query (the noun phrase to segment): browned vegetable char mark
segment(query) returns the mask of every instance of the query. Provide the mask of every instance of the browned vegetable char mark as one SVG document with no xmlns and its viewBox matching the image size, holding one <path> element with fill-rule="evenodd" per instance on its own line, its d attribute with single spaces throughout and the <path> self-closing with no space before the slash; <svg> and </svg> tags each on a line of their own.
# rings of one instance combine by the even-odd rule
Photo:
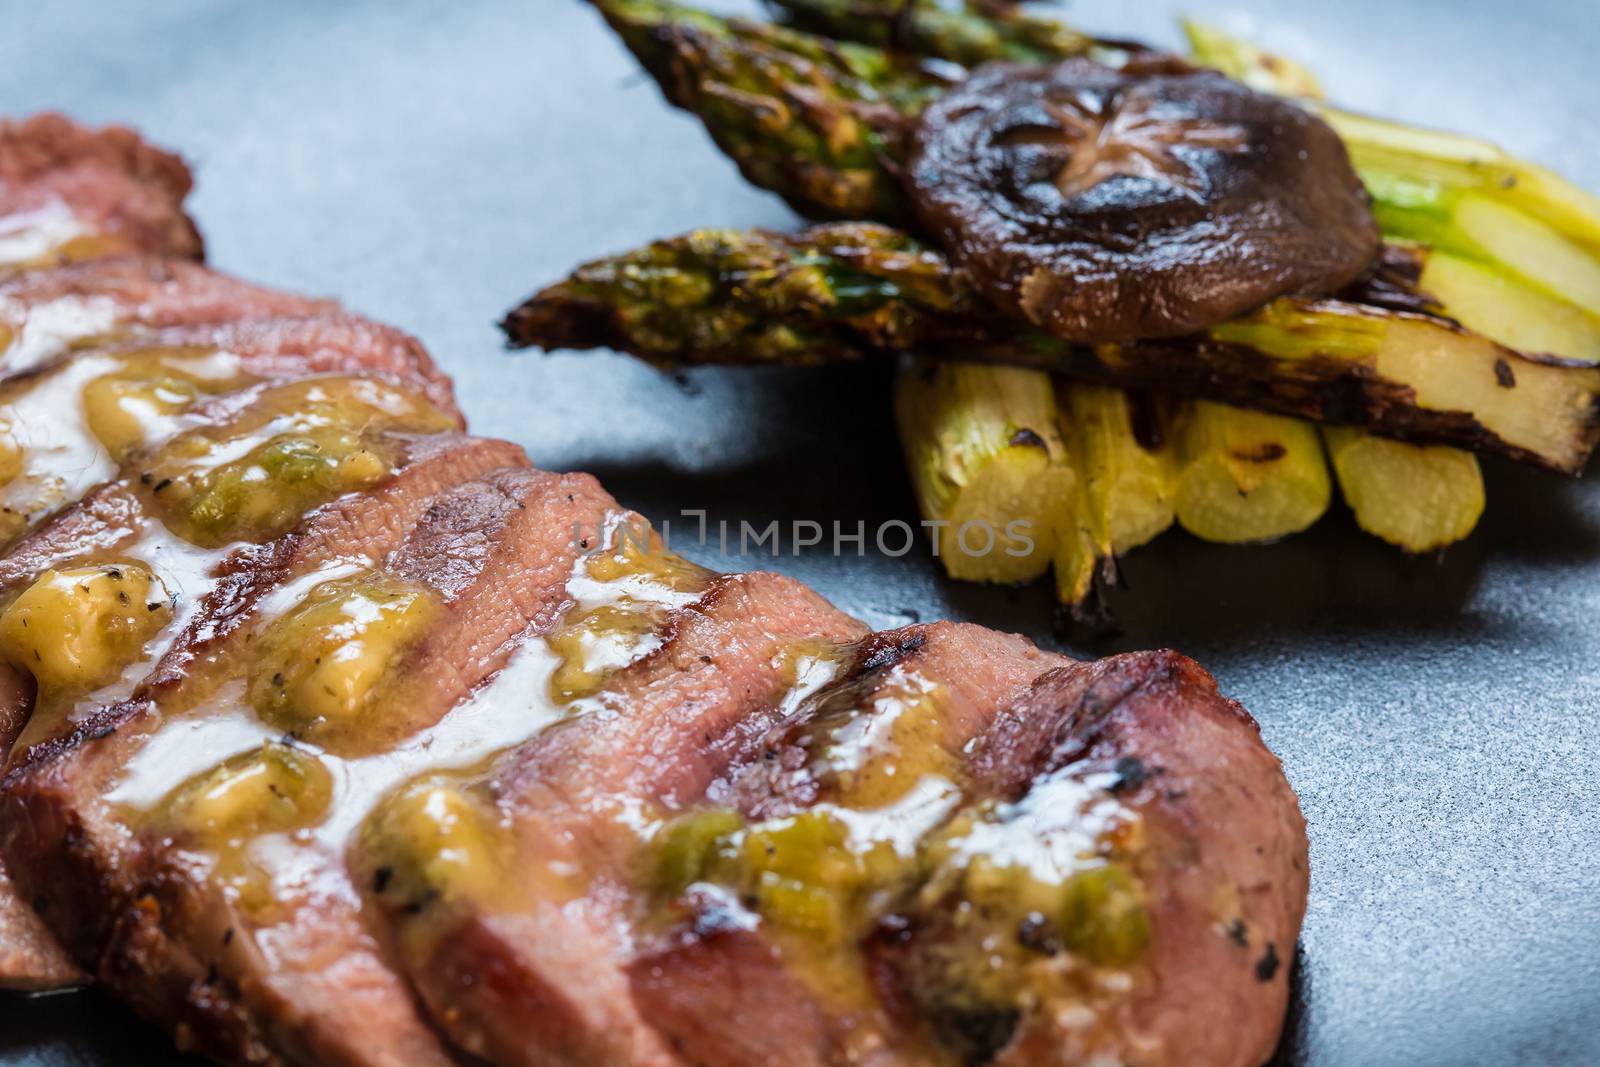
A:
<svg viewBox="0 0 1600 1067">
<path fill-rule="evenodd" d="M 58 114 L 42 114 L 26 120 L 0 120 L 0 217 L 17 217 L 62 206 L 92 247 L 50 249 L 46 256 L 52 263 L 114 252 L 134 252 L 197 260 L 204 255 L 200 235 L 182 208 L 192 184 L 190 173 L 180 158 L 150 146 L 130 129 L 115 126 L 89 130 Z"/>
<path fill-rule="evenodd" d="M 1067 766 L 1080 775 L 1112 775 L 1119 801 L 1142 817 L 1150 836 L 1151 980 L 1136 997 L 1133 1008 L 1134 1031 L 1153 1044 L 1151 1051 L 1124 1050 L 1129 1062 L 1153 1065 L 1202 1063 L 1219 1067 L 1253 1067 L 1271 1057 L 1288 1003 L 1288 971 L 1306 906 L 1310 872 L 1305 822 L 1279 762 L 1261 741 L 1258 727 L 1242 707 L 1218 694 L 1214 679 L 1194 662 L 1171 651 L 1128 654 L 1044 676 L 1030 694 L 998 718 L 973 755 L 973 778 L 1002 794 L 1020 795 L 1042 777 Z M 1022 1034 L 998 1062 L 1019 1066 L 1051 1063 L 1060 1039 L 1046 1030 Z"/>
</svg>

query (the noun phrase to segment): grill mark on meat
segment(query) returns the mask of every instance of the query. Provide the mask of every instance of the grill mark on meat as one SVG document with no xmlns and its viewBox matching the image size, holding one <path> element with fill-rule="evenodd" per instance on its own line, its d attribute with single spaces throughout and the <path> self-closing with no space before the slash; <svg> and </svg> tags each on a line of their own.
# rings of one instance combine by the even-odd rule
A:
<svg viewBox="0 0 1600 1067">
<path fill-rule="evenodd" d="M 663 645 L 613 676 L 591 710 L 548 730 L 505 761 L 490 783 L 512 825 L 516 863 L 532 868 L 567 862 L 589 872 L 588 894 L 577 902 L 543 892 L 531 877 L 527 896 L 512 909 L 468 912 L 429 940 L 429 949 L 408 959 L 408 972 L 440 1026 L 465 1050 L 501 1064 L 643 1067 L 675 1063 L 675 1056 L 634 1013 L 621 963 L 627 901 L 625 862 L 635 835 L 615 815 L 637 803 L 671 810 L 695 803 L 733 760 L 751 754 L 780 715 L 787 680 L 782 655 L 795 640 L 845 643 L 861 638 L 864 628 L 791 579 L 756 573 L 715 578 L 700 599 L 673 614 L 662 628 Z M 438 921 L 438 917 L 388 910 L 404 944 L 406 927 Z"/>
<path fill-rule="evenodd" d="M 141 691 L 154 697 L 175 690 L 207 663 L 226 657 L 229 645 L 270 591 L 326 562 L 358 555 L 375 566 L 401 542 L 438 495 L 499 468 L 523 465 L 527 461 L 519 448 L 504 441 L 451 435 L 413 437 L 399 473 L 372 490 L 343 497 L 314 511 L 302 527 L 270 543 L 241 548 L 218 566 L 215 583 L 205 597 L 197 617 L 165 653 Z"/>
<path fill-rule="evenodd" d="M 859 639 L 866 628 L 793 579 L 764 571 L 716 576 L 699 600 L 672 615 L 663 628 L 661 646 L 610 680 L 601 698 L 605 709 L 577 719 L 529 745 L 498 780 L 518 809 L 527 809 L 524 788 L 553 793 L 562 805 L 580 809 L 592 806 L 607 794 L 640 796 L 675 810 L 698 801 L 716 778 L 737 760 L 751 758 L 781 712 L 776 702 L 788 689 L 782 660 L 794 642 L 844 643 Z"/>
<path fill-rule="evenodd" d="M 794 721 L 775 729 L 762 746 L 760 759 L 746 759 L 709 790 L 710 799 L 754 819 L 781 818 L 819 803 L 826 788 L 815 776 L 805 732 L 826 717 L 840 724 L 856 716 L 876 717 L 883 713 L 873 705 L 897 677 L 916 676 L 940 687 L 940 742 L 947 751 L 957 752 L 1008 702 L 1047 670 L 1072 662 L 1063 657 L 1042 652 L 1026 639 L 967 624 L 939 622 L 872 634 L 857 647 L 851 671 L 811 699 Z"/>
<path fill-rule="evenodd" d="M 183 211 L 183 201 L 193 184 L 188 169 L 177 156 L 150 146 L 130 129 L 112 126 L 97 131 L 86 129 L 57 114 L 42 114 L 22 121 L 0 120 L 0 217 L 19 215 L 60 202 L 93 233 L 115 238 L 124 250 L 189 259 L 202 259 L 203 247 L 199 232 Z"/>
<path fill-rule="evenodd" d="M 145 517 L 143 504 L 129 486 L 119 482 L 101 486 L 70 507 L 51 516 L 17 542 L 0 561 L 0 592 L 14 591 L 23 583 L 30 581 L 47 569 L 110 552 L 128 544 L 137 538 Z"/>
<path fill-rule="evenodd" d="M 427 583 L 442 595 L 442 617 L 395 672 L 389 691 L 404 695 L 379 728 L 368 731 L 361 741 L 363 751 L 385 751 L 400 739 L 434 724 L 481 684 L 506 666 L 521 640 L 550 631 L 570 603 L 565 587 L 578 561 L 571 535 L 574 523 L 616 508 L 615 502 L 588 475 L 556 475 L 523 467 L 495 471 L 478 483 L 445 492 L 435 499 L 386 563 L 387 573 Z"/>
<path fill-rule="evenodd" d="M 712 801 L 757 821 L 791 816 L 825 801 L 849 801 L 838 795 L 838 783 L 819 778 L 811 733 L 852 719 L 891 721 L 900 713 L 901 680 L 909 674 L 938 687 L 939 737 L 931 742 L 956 757 L 1040 677 L 1073 661 L 1042 652 L 1025 639 L 969 625 L 939 622 L 871 635 L 857 647 L 851 672 L 809 701 L 801 714 L 769 735 L 759 758 L 738 765 L 709 791 Z M 837 1063 L 858 1020 L 835 1018 L 813 991 L 795 978 L 777 945 L 747 922 L 707 922 L 726 903 L 718 894 L 698 892 L 686 900 L 687 923 L 641 950 L 628 966 L 633 996 L 643 1015 L 698 1067 L 740 1067 L 773 1053 L 785 1067 Z M 867 1025 L 882 1029 L 890 1024 L 867 1007 Z M 897 1059 L 885 1049 L 871 1062 L 886 1065 Z M 729 1016 L 740 1018 L 740 1026 L 727 1026 Z"/>
<path fill-rule="evenodd" d="M 1209 673 L 1173 651 L 1126 654 L 1046 676 L 984 736 L 972 761 L 974 780 L 1003 794 L 1019 795 L 1033 778 L 1063 767 L 1115 777 L 1120 802 L 1141 816 L 1151 838 L 1152 934 L 1148 972 L 1160 978 L 1135 993 L 1131 1026 L 1159 1051 L 1144 1054 L 1147 1063 L 1260 1063 L 1271 1056 L 1286 1009 L 1289 985 L 1283 976 L 1261 981 L 1260 960 L 1279 945 L 1293 945 L 1305 912 L 1309 872 L 1304 820 L 1279 763 L 1261 741 L 1255 722 L 1237 703 L 1221 697 Z M 1060 1047 L 1052 1033 L 1026 1031 L 996 1062 L 1004 1067 L 1051 1063 L 1047 1050 Z M 1236 889 L 1237 915 L 1219 913 L 1221 887 Z M 1144 772 L 1136 782 L 1126 774 L 1129 759 L 1136 759 Z"/>
</svg>

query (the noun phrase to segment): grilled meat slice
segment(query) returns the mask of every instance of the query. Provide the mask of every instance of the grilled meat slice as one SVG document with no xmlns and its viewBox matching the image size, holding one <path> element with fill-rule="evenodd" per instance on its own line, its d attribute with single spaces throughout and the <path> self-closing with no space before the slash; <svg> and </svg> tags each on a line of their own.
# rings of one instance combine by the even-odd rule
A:
<svg viewBox="0 0 1600 1067">
<path fill-rule="evenodd" d="M 121 256 L 42 271 L 31 271 L 0 282 L 0 371 L 10 374 L 29 369 L 87 341 L 165 328 L 217 325 L 245 320 L 333 315 L 340 311 L 336 302 L 283 293 L 244 282 L 189 261 L 145 256 Z"/>
<path fill-rule="evenodd" d="M 919 827 L 937 825 L 957 800 L 954 782 L 962 753 L 1044 674 L 1073 664 L 1067 658 L 1042 652 L 1024 639 L 968 625 L 934 623 L 874 634 L 853 650 L 851 668 L 763 741 L 755 758 L 742 761 L 708 791 L 709 802 L 752 822 L 781 823 L 824 805 L 892 811 L 886 824 L 915 838 Z M 642 1013 L 694 1064 L 723 1067 L 759 1062 L 801 1065 L 846 1062 L 852 1048 L 872 1063 L 897 1061 L 884 1039 L 893 1024 L 861 978 L 840 966 L 835 991 L 855 992 L 853 1003 L 829 1003 L 804 978 L 806 972 L 738 901 L 703 887 L 689 889 L 680 905 L 691 919 L 649 939 L 628 966 L 634 997 Z"/>
<path fill-rule="evenodd" d="M 1219 695 L 1213 678 L 1190 659 L 1167 651 L 1127 654 L 1047 676 L 985 735 L 971 762 L 976 782 L 1004 797 L 1024 796 L 1064 770 L 1080 781 L 1098 781 L 1144 824 L 1148 867 L 1139 870 L 1150 890 L 1148 979 L 1139 986 L 1129 1005 L 1130 1023 L 1150 1063 L 1259 1064 L 1269 1059 L 1278 1038 L 1289 995 L 1289 968 L 1306 907 L 1310 872 L 1305 822 L 1279 762 L 1262 742 L 1255 722 L 1240 705 Z M 1073 1062 L 1049 1026 L 1028 1026 L 996 1062 L 1010 1066 Z M 1126 1058 L 1137 1055 L 1132 1043 L 1113 1046 Z"/>
<path fill-rule="evenodd" d="M 42 114 L 20 122 L 0 119 L 0 270 L 46 266 L 129 252 L 199 260 L 203 253 L 200 235 L 183 210 L 183 201 L 193 184 L 189 171 L 178 157 L 145 144 L 133 131 L 117 126 L 91 131 L 60 115 Z"/>
<path fill-rule="evenodd" d="M 424 713 L 441 717 L 499 664 L 531 618 L 552 614 L 565 594 L 566 567 L 559 562 L 571 525 L 557 502 L 577 510 L 612 506 L 589 481 L 500 466 L 510 446 L 459 438 L 432 443 L 423 459 L 388 485 L 313 513 L 299 531 L 223 567 L 231 575 L 253 569 L 250 589 L 211 597 L 134 701 L 104 710 L 70 736 L 31 748 L 16 773 L 12 799 L 28 813 L 7 820 L 30 836 L 7 852 L 26 857 L 30 892 L 72 868 L 97 888 L 90 898 L 50 900 L 44 911 L 100 981 L 210 1054 L 223 1059 L 362 1064 L 444 1063 L 444 1055 L 412 1012 L 410 995 L 360 921 L 355 890 L 344 880 L 341 843 L 332 830 L 300 847 L 282 841 L 271 856 L 242 859 L 195 827 L 161 821 L 184 803 L 166 799 L 141 819 L 127 813 L 143 790 L 164 791 L 245 746 L 243 754 L 285 728 L 346 757 L 339 764 L 348 809 L 389 772 L 398 736 L 424 728 Z M 240 693 L 238 645 L 253 636 L 259 649 L 275 640 L 271 627 L 249 626 L 266 596 L 285 591 L 302 603 L 345 578 L 356 546 L 383 577 L 423 590 L 438 606 L 396 661 L 385 709 L 414 728 L 406 732 L 377 714 L 377 729 L 336 720 L 343 706 L 328 706 L 326 719 L 309 718 L 302 705 L 262 707 L 258 666 Z M 289 652 L 315 653 L 315 629 L 291 625 Z M 436 660 L 451 657 L 450 693 Z M 415 700 L 423 680 L 431 681 L 433 700 Z M 268 879 L 252 893 L 239 887 L 254 877 Z M 464 530 L 464 511 L 484 521 Z M 530 556 L 542 561 L 539 567 L 519 568 Z"/>
<path fill-rule="evenodd" d="M 859 637 L 863 628 L 798 584 L 774 574 L 707 577 L 668 560 L 654 565 L 650 552 L 610 593 L 579 579 L 588 596 L 578 601 L 567 634 L 583 634 L 597 613 L 615 634 L 630 634 L 629 664 L 606 672 L 609 656 L 570 677 L 558 668 L 555 692 L 572 700 L 564 719 L 500 762 L 480 782 L 442 784 L 437 795 L 480 805 L 508 827 L 500 857 L 476 855 L 475 862 L 502 871 L 491 886 L 480 885 L 470 870 L 445 878 L 427 849 L 408 850 L 405 823 L 393 816 L 375 823 L 366 858 L 376 896 L 405 951 L 408 971 L 441 1028 L 470 1053 L 499 1064 L 643 1065 L 676 1063 L 673 1053 L 635 1013 L 621 966 L 629 935 L 638 821 L 694 804 L 730 762 L 749 756 L 765 731 L 788 711 L 796 695 L 834 671 L 834 645 Z M 596 566 L 615 584 L 614 561 L 603 556 Z"/>
<path fill-rule="evenodd" d="M 934 1063 L 1061 1064 L 1084 1062 L 1258 1064 L 1271 1055 L 1286 1004 L 1288 943 L 1303 917 L 1308 872 L 1303 822 L 1277 762 L 1261 743 L 1253 722 L 1193 663 L 1172 653 L 1143 653 L 1049 670 L 993 716 L 960 752 L 967 798 L 928 834 L 908 884 L 890 896 L 863 942 L 840 945 L 782 928 L 770 912 L 708 885 L 694 886 L 678 903 L 687 918 L 647 946 L 630 967 L 640 1008 L 692 1062 L 710 1067 L 758 1062 L 788 1065 Z M 1064 913 L 1032 912 L 1041 866 L 1093 841 L 1109 827 L 1112 846 L 1068 879 Z M 819 794 L 792 790 L 769 811 L 793 813 L 793 803 Z M 1025 876 L 1000 862 L 1009 852 L 1032 866 Z M 1031 976 L 1027 989 L 1009 988 L 1012 974 Z"/>
</svg>

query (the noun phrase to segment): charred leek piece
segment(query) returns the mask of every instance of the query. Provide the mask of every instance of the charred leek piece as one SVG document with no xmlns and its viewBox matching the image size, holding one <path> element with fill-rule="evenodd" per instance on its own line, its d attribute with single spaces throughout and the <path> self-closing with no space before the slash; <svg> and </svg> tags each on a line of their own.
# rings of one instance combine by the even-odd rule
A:
<svg viewBox="0 0 1600 1067">
<path fill-rule="evenodd" d="M 1074 493 L 1074 476 L 1065 445 L 1057 429 L 1057 408 L 1050 376 L 1027 369 L 949 363 L 903 367 L 896 384 L 895 415 L 923 516 L 934 528 L 939 557 L 947 573 L 956 579 L 1022 583 L 1038 577 L 1053 562 L 1061 509 Z"/>
<path fill-rule="evenodd" d="M 1062 510 L 1054 565 L 1058 597 L 1077 624 L 1100 628 L 1108 619 L 1102 592 L 1116 581 L 1116 558 L 1158 536 L 1173 523 L 1178 474 L 1171 438 L 1168 405 L 1164 400 L 1096 386 L 1058 381 L 1056 386 L 1062 433 L 1077 480 Z"/>
<path fill-rule="evenodd" d="M 835 361 L 881 353 L 915 352 L 918 357 L 1029 366 L 1119 387 L 1174 391 L 1305 419 L 1356 425 L 1403 439 L 1483 450 L 1567 473 L 1580 473 L 1600 434 L 1600 368 L 1571 360 L 1522 354 L 1441 319 L 1339 300 L 1282 299 L 1253 314 L 1214 327 L 1205 337 L 1094 348 L 1063 343 L 989 312 L 962 274 L 943 258 L 896 231 L 871 225 L 838 225 L 787 235 L 758 232 L 694 234 L 586 265 L 570 278 L 530 298 L 504 323 L 514 345 L 550 348 L 615 347 L 664 366 Z"/>
<path fill-rule="evenodd" d="M 1090 53 L 1099 43 L 1053 19 L 1038 16 L 1018 4 L 1002 2 L 980 5 L 969 2 L 958 5 L 916 0 L 908 7 L 900 0 L 767 0 L 767 5 L 783 15 L 795 27 L 839 39 L 903 50 L 968 66 L 995 60 L 1041 63 Z"/>
<path fill-rule="evenodd" d="M 597 7 L 660 86 L 669 102 L 698 116 L 718 146 L 736 162 L 749 182 L 782 195 L 798 212 L 816 218 L 874 218 L 899 222 L 909 216 L 896 174 L 903 147 L 905 119 L 948 85 L 918 64 L 865 45 L 839 42 L 753 21 L 720 18 L 664 0 L 594 0 Z"/>
<path fill-rule="evenodd" d="M 1177 519 L 1186 530 L 1206 540 L 1227 543 L 1270 542 L 1308 528 L 1324 514 L 1331 499 L 1331 483 L 1317 428 L 1301 421 L 1196 400 L 1179 420 L 1178 449 L 1181 466 L 1176 499 Z"/>
<path fill-rule="evenodd" d="M 1438 250 L 1428 253 L 1419 286 L 1438 300 L 1447 315 L 1474 331 L 1520 351 L 1543 353 L 1589 362 L 1600 362 L 1600 320 L 1565 302 L 1543 294 L 1486 264 Z"/>
<path fill-rule="evenodd" d="M 1468 536 L 1483 512 L 1486 493 L 1478 460 L 1473 453 L 1439 446 L 1418 445 L 1376 436 L 1359 429 L 1326 427 L 1324 439 L 1343 498 L 1362 529 L 1411 553 L 1435 550 Z M 1322 91 L 1313 75 L 1299 65 L 1206 26 L 1187 20 L 1184 25 L 1195 59 L 1267 93 L 1321 99 Z M 1454 308 L 1478 308 L 1477 297 L 1500 296 L 1488 292 L 1477 271 L 1499 280 L 1501 288 L 1519 287 L 1502 275 L 1456 257 L 1431 253 L 1421 276 L 1421 289 Z M 1482 330 L 1503 343 L 1507 336 Z M 1503 300 L 1494 301 L 1496 307 L 1506 307 Z M 1545 301 L 1561 308 L 1560 301 Z"/>
<path fill-rule="evenodd" d="M 1105 517 L 1101 523 L 1113 554 L 1120 556 L 1151 541 L 1173 524 L 1178 470 L 1173 444 L 1170 405 L 1165 398 L 1061 380 L 1057 385 L 1057 401 L 1063 421 L 1063 435 L 1078 446 L 1084 493 L 1094 510 Z"/>
<path fill-rule="evenodd" d="M 1444 447 L 1407 445 L 1345 427 L 1324 427 L 1323 434 L 1343 496 L 1361 528 L 1408 551 L 1417 553 L 1441 549 L 1470 535 L 1485 507 L 1485 489 L 1477 459 L 1472 453 Z"/>
</svg>

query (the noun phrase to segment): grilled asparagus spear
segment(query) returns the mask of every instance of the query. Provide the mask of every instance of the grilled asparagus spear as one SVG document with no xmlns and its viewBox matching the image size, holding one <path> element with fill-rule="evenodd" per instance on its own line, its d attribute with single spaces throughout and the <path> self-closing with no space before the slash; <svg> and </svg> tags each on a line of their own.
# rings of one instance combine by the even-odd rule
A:
<svg viewBox="0 0 1600 1067">
<path fill-rule="evenodd" d="M 774 9 L 792 26 L 832 38 L 892 48 L 971 67 L 988 61 L 1041 62 L 1088 54 L 1100 48 L 1113 48 L 1050 18 L 1041 17 L 1016 4 L 1005 2 L 952 6 L 918 0 L 908 4 L 901 0 L 766 0 L 769 7 Z"/>
<path fill-rule="evenodd" d="M 594 0 L 596 6 L 674 104 L 698 116 L 717 145 L 738 164 L 747 181 L 781 195 L 801 214 L 814 218 L 907 220 L 910 214 L 896 174 L 905 149 L 906 120 L 950 84 L 916 62 L 871 46 L 842 42 L 749 20 L 721 18 L 665 0 Z"/>
<path fill-rule="evenodd" d="M 1028 366 L 1122 387 L 1164 389 L 1318 421 L 1355 424 L 1400 438 L 1490 451 L 1559 471 L 1578 473 L 1600 437 L 1600 368 L 1512 350 L 1436 317 L 1343 300 L 1283 299 L 1195 338 L 1092 348 L 1064 343 L 987 310 L 960 270 L 898 231 L 871 225 L 833 225 L 791 235 L 713 231 L 661 242 L 585 266 L 512 312 L 504 325 L 514 344 L 550 348 L 613 347 L 665 366 L 827 361 L 906 351 L 929 358 Z"/>
</svg>

